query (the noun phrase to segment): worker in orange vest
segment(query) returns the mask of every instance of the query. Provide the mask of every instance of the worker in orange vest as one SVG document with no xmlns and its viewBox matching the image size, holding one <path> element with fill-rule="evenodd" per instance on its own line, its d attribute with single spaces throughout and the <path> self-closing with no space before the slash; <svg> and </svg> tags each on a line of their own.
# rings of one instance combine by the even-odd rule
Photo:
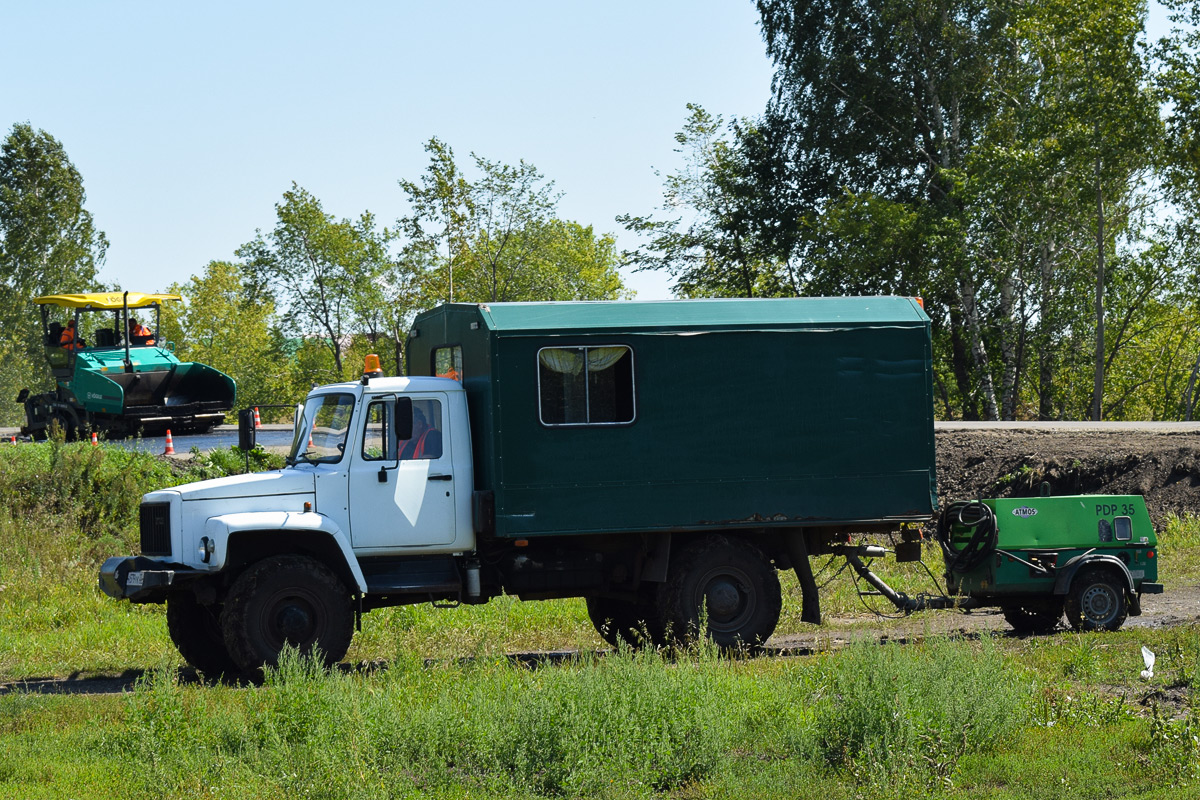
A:
<svg viewBox="0 0 1200 800">
<path fill-rule="evenodd" d="M 76 351 L 83 348 L 85 345 L 82 339 L 77 335 L 76 323 L 76 319 L 70 319 L 60 335 L 60 346 L 70 351 Z"/>
<path fill-rule="evenodd" d="M 138 322 L 135 317 L 130 317 L 128 323 L 129 340 L 131 344 L 138 345 L 155 345 L 152 331 Z"/>
<path fill-rule="evenodd" d="M 413 432 L 412 438 L 399 446 L 399 460 L 434 459 L 439 458 L 442 453 L 442 436 L 440 430 L 428 423 L 421 409 L 414 409 Z"/>
</svg>

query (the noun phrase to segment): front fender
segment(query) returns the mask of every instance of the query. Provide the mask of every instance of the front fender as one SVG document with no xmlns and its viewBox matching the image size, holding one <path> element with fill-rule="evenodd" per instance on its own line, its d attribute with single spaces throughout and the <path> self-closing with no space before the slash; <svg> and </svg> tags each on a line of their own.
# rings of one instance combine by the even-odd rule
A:
<svg viewBox="0 0 1200 800">
<path fill-rule="evenodd" d="M 367 585 L 359 564 L 347 536 L 329 517 L 313 512 L 270 511 L 266 512 L 242 512 L 214 516 L 206 519 L 204 533 L 214 547 L 210 563 L 218 569 L 224 567 L 229 553 L 229 541 L 232 536 L 240 533 L 265 532 L 282 535 L 289 533 L 320 534 L 328 536 L 340 552 L 348 571 L 360 592 L 366 593 Z"/>
</svg>

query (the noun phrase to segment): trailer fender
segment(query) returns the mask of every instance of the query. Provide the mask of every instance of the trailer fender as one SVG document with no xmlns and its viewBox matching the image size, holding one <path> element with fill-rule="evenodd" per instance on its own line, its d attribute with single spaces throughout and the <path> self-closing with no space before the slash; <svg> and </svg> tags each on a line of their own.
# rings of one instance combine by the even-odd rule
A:
<svg viewBox="0 0 1200 800">
<path fill-rule="evenodd" d="M 1070 586 L 1079 570 L 1085 566 L 1103 565 L 1112 569 L 1122 576 L 1126 590 L 1131 598 L 1136 598 L 1137 594 L 1133 578 L 1124 562 L 1112 555 L 1091 554 L 1085 553 L 1071 559 L 1058 570 L 1054 588 L 1053 594 L 1065 596 L 1070 590 Z"/>
<path fill-rule="evenodd" d="M 310 542 L 326 543 L 340 555 L 341 564 L 331 563 L 327 565 L 344 578 L 350 587 L 363 594 L 368 590 L 365 578 L 347 536 L 329 517 L 313 512 L 296 512 L 275 511 L 234 513 L 210 517 L 205 523 L 204 534 L 214 547 L 213 560 L 216 567 L 224 567 L 231 548 L 230 541 L 242 541 L 247 534 L 263 533 L 278 541 L 278 552 L 287 552 L 299 539 Z"/>
</svg>

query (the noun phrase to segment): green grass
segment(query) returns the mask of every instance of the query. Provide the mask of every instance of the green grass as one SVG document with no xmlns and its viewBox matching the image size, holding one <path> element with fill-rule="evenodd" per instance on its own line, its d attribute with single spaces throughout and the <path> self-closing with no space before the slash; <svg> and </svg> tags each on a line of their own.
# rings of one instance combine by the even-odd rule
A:
<svg viewBox="0 0 1200 800">
<path fill-rule="evenodd" d="M 808 658 L 724 659 L 704 648 L 672 659 L 653 652 L 586 656 L 554 666 L 531 668 L 488 657 L 430 662 L 400 652 L 384 670 L 326 672 L 301 659 L 288 658 L 260 689 L 179 684 L 174 670 L 156 670 L 129 696 L 45 697 L 18 693 L 0 697 L 0 744 L 12 757 L 0 761 L 0 797 L 88 796 L 401 798 L 406 797 L 882 797 L 995 798 L 1194 797 L 1198 786 L 1195 709 L 1140 704 L 1133 685 L 1117 687 L 1067 678 L 1040 654 L 1001 640 L 956 641 L 934 638 L 918 644 L 864 644 Z M 1135 641 L 1089 635 L 1115 653 L 1096 668 L 1120 667 L 1118 681 Z M 1159 640 L 1168 681 L 1179 667 Z"/>
<path fill-rule="evenodd" d="M 481 607 L 388 609 L 366 615 L 346 662 L 373 665 L 327 672 L 291 658 L 258 689 L 179 683 L 181 661 L 168 639 L 161 607 L 112 602 L 96 589 L 96 570 L 104 557 L 136 550 L 136 505 L 143 491 L 241 469 L 241 459 L 223 454 L 184 466 L 111 448 L 48 443 L 0 450 L 0 679 L 148 670 L 148 676 L 129 696 L 41 696 L 15 691 L 0 698 L 0 798 L 80 797 L 453 798 L 467 797 L 706 798 L 1191 798 L 1200 794 L 1200 627 L 1026 638 L 917 636 L 912 643 L 878 645 L 876 638 L 798 658 L 721 658 L 705 647 L 671 657 L 658 652 L 604 654 L 580 601 L 523 602 L 505 597 Z M 1173 518 L 1159 538 L 1163 579 L 1169 590 L 1200 576 L 1200 523 Z M 888 630 L 865 611 L 846 573 L 822 591 L 825 614 Z M 794 577 L 784 573 L 785 609 L 781 634 L 815 630 L 799 620 L 799 593 Z M 911 593 L 932 587 L 918 566 L 878 564 L 887 578 Z M 570 650 L 584 655 L 530 668 L 506 657 L 509 652 Z M 1142 644 L 1159 655 L 1153 679 L 1140 679 Z"/>
</svg>

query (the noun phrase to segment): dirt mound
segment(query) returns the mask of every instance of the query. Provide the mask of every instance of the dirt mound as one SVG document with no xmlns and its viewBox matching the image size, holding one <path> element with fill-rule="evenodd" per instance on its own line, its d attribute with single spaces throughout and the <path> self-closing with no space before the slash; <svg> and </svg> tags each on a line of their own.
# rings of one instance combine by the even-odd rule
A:
<svg viewBox="0 0 1200 800">
<path fill-rule="evenodd" d="M 938 430 L 936 437 L 939 499 L 943 502 L 980 497 L 1027 497 L 1040 495 L 1043 482 L 1049 484 L 1051 494 L 1142 494 L 1157 528 L 1169 514 L 1200 514 L 1200 434 L 1122 430 L 1109 431 L 991 430 Z"/>
</svg>

